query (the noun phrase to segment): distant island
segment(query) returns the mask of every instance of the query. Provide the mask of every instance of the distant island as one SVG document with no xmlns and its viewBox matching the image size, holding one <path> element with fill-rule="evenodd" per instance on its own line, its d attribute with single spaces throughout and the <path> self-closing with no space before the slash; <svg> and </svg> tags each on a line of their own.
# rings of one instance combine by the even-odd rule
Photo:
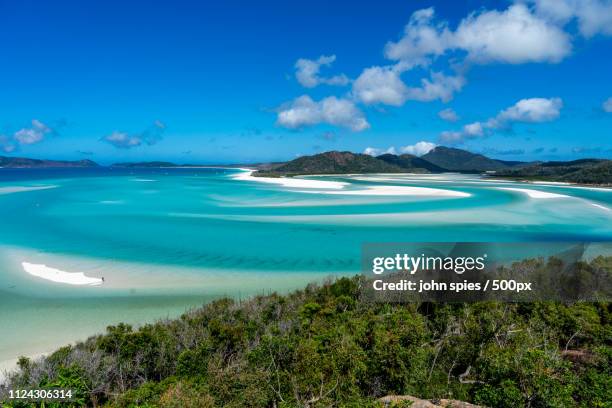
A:
<svg viewBox="0 0 612 408">
<path fill-rule="evenodd" d="M 239 164 L 226 164 L 221 167 L 248 167 L 256 169 L 253 175 L 260 177 L 287 177 L 303 175 L 354 174 L 373 173 L 436 173 L 455 172 L 473 174 L 485 174 L 492 177 L 530 181 L 548 181 L 607 186 L 612 185 L 612 160 L 602 159 L 584 159 L 569 161 L 529 162 L 497 160 L 461 149 L 439 146 L 420 157 L 409 154 L 385 154 L 374 156 L 346 151 L 332 151 L 297 158 L 288 162 Z M 82 168 L 101 167 L 91 160 L 67 161 L 44 160 L 0 156 L 0 167 L 9 168 Z M 150 161 L 148 162 L 124 162 L 112 164 L 111 168 L 160 168 L 183 167 L 207 167 L 220 166 L 213 164 L 177 164 L 165 161 Z"/>
<path fill-rule="evenodd" d="M 42 168 L 79 167 L 85 167 L 89 168 L 94 167 L 99 167 L 98 164 L 91 160 L 65 161 L 32 159 L 28 158 L 0 156 L 0 168 Z"/>
<path fill-rule="evenodd" d="M 369 155 L 349 152 L 332 151 L 309 156 L 303 156 L 286 163 L 268 169 L 256 171 L 255 176 L 270 176 L 274 177 L 298 175 L 331 174 L 364 173 L 431 173 L 454 172 L 479 173 L 506 169 L 526 164 L 522 162 L 507 162 L 488 158 L 485 156 L 460 149 L 438 146 L 426 154 L 420 157 L 408 154 L 397 155 L 391 154 L 385 154 L 374 157 Z"/>
<path fill-rule="evenodd" d="M 493 177 L 520 180 L 529 180 L 553 181 L 594 185 L 612 185 L 612 161 L 603 159 L 585 159 L 570 161 L 533 162 L 505 161 L 493 159 L 461 149 L 439 146 L 420 157 L 408 154 L 397 155 L 385 154 L 375 157 L 364 154 L 334 151 L 300 157 L 289 162 L 256 171 L 253 176 L 270 177 L 285 177 L 301 175 L 366 173 L 437 173 L 452 172 L 482 174 L 483 173 Z"/>
</svg>

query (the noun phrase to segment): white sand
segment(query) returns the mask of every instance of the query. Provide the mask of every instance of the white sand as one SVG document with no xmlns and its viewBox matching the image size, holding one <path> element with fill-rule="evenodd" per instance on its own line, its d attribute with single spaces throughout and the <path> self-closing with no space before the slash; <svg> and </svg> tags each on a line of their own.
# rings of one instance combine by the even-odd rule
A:
<svg viewBox="0 0 612 408">
<path fill-rule="evenodd" d="M 41 190 L 50 189 L 58 187 L 57 185 L 48 185 L 44 186 L 14 186 L 0 187 L 0 195 L 5 194 L 33 191 Z"/>
<path fill-rule="evenodd" d="M 591 203 L 591 205 L 597 208 L 599 208 L 607 211 L 611 211 L 611 209 L 602 205 L 594 203 Z"/>
<path fill-rule="evenodd" d="M 404 186 L 369 186 L 364 189 L 336 191 L 315 191 L 315 193 L 319 193 L 339 195 L 381 196 L 402 196 L 435 197 L 459 197 L 463 198 L 472 196 L 471 194 L 463 192 L 450 190 L 420 187 Z M 302 192 L 312 193 L 312 191 L 304 191 Z"/>
<path fill-rule="evenodd" d="M 541 199 L 560 198 L 569 198 L 570 196 L 559 194 L 530 189 L 515 188 L 507 187 L 497 187 L 497 189 L 509 191 L 513 191 L 522 193 L 527 195 L 531 198 Z"/>
<path fill-rule="evenodd" d="M 304 179 L 292 177 L 293 178 L 283 177 L 276 178 L 262 177 L 256 177 L 252 176 L 253 170 L 245 170 L 245 171 L 233 176 L 234 180 L 247 181 L 253 181 L 265 183 L 276 184 L 286 187 L 295 188 L 315 188 L 338 189 L 342 189 L 350 183 L 321 180 L 316 180 Z"/>
<path fill-rule="evenodd" d="M 565 182 L 544 181 L 531 181 L 529 182 L 533 184 L 552 185 L 571 185 L 571 183 Z"/>
<path fill-rule="evenodd" d="M 101 278 L 88 277 L 82 272 L 77 272 L 71 273 L 49 267 L 43 264 L 33 264 L 25 262 L 22 262 L 22 266 L 25 271 L 31 275 L 55 282 L 73 285 L 87 285 L 92 286 L 101 285 L 103 282 Z"/>
</svg>

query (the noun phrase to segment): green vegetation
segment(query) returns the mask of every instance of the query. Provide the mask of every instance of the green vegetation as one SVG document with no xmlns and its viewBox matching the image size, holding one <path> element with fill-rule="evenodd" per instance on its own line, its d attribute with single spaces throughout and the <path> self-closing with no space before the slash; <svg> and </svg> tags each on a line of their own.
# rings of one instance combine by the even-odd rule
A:
<svg viewBox="0 0 612 408">
<path fill-rule="evenodd" d="M 75 406 L 140 407 L 381 407 L 377 399 L 390 394 L 415 396 L 429 399 L 450 398 L 495 407 L 611 407 L 612 400 L 612 308 L 610 303 L 586 303 L 564 304 L 549 302 L 519 303 L 480 302 L 474 303 L 414 303 L 406 304 L 372 303 L 360 295 L 364 277 L 342 278 L 318 287 L 313 285 L 285 296 L 275 294 L 257 297 L 245 302 L 223 298 L 175 319 L 163 321 L 136 329 L 124 324 L 108 327 L 106 334 L 95 337 L 73 347 L 64 347 L 37 363 L 23 357 L 19 363 L 20 369 L 9 378 L 9 387 L 70 386 L 77 394 Z M 597 265 L 610 265 L 612 258 L 600 258 Z M 24 405 L 9 403 L 10 408 Z"/>
<path fill-rule="evenodd" d="M 368 155 L 334 151 L 308 156 L 304 156 L 283 164 L 265 167 L 254 173 L 255 176 L 276 177 L 302 175 L 327 174 L 372 173 L 432 173 L 451 172 L 474 173 L 492 172 L 498 177 L 528 180 L 561 181 L 581 184 L 612 185 L 612 160 L 586 159 L 564 162 L 542 162 L 530 163 L 495 160 L 460 149 L 439 146 L 421 157 L 405 154 L 400 155 L 386 154 L 374 157 Z"/>
<path fill-rule="evenodd" d="M 508 168 L 515 165 L 520 164 L 520 162 L 505 162 L 488 158 L 485 156 L 460 149 L 438 146 L 420 158 L 449 171 L 473 173 L 478 173 L 486 171 L 494 171 Z"/>
<path fill-rule="evenodd" d="M 608 160 L 587 159 L 564 162 L 549 162 L 532 164 L 514 169 L 496 172 L 495 176 L 531 180 L 556 181 L 584 184 L 604 185 L 608 185 L 612 184 L 612 161 Z"/>
<path fill-rule="evenodd" d="M 405 170 L 414 173 L 427 173 L 432 172 L 437 173 L 446 171 L 446 169 L 440 167 L 423 159 L 413 155 L 407 154 L 398 155 L 388 154 L 384 154 L 376 157 L 378 159 L 397 166 Z"/>
<path fill-rule="evenodd" d="M 452 171 L 470 173 L 478 173 L 486 171 L 506 169 L 524 163 L 518 162 L 507 162 L 491 159 L 481 155 L 472 153 L 464 150 L 439 146 L 422 157 L 406 154 L 399 155 L 385 154 L 375 157 L 357 153 L 332 151 L 309 156 L 304 156 L 280 165 L 256 172 L 255 175 L 272 177 L 315 174 L 379 173 L 400 173 L 404 172 L 415 173 L 438 173 Z"/>
<path fill-rule="evenodd" d="M 398 166 L 386 162 L 365 154 L 357 154 L 349 152 L 341 152 L 333 151 L 309 156 L 303 156 L 282 165 L 263 171 L 261 170 L 255 173 L 256 176 L 271 176 L 307 174 L 337 174 L 360 173 L 395 173 L 406 172 L 406 170 Z"/>
</svg>

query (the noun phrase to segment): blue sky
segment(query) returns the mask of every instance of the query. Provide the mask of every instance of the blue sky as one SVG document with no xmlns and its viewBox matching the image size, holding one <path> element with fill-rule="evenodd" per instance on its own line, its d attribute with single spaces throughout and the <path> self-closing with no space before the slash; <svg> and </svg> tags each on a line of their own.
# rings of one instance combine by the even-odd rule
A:
<svg viewBox="0 0 612 408">
<path fill-rule="evenodd" d="M 612 3 L 608 0 L 575 0 L 512 2 L 459 2 L 404 1 L 348 2 L 225 1 L 214 4 L 194 1 L 136 2 L 25 1 L 0 3 L 2 62 L 0 69 L 0 154 L 63 159 L 87 158 L 104 163 L 125 160 L 169 160 L 186 163 L 221 163 L 281 160 L 332 149 L 376 153 L 384 151 L 422 153 L 436 144 L 452 145 L 507 160 L 562 159 L 612 155 L 612 81 Z"/>
</svg>

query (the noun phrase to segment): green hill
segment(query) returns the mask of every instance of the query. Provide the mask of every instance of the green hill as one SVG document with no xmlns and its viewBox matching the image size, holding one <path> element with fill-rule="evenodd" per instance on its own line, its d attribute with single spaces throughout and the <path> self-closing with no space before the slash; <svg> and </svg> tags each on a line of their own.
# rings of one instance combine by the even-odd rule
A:
<svg viewBox="0 0 612 408">
<path fill-rule="evenodd" d="M 555 161 L 532 164 L 513 169 L 507 169 L 496 172 L 495 177 L 499 176 L 509 178 L 542 180 L 570 182 L 584 184 L 590 184 L 607 185 L 612 184 L 612 161 L 600 159 L 583 159 L 564 162 Z"/>
<path fill-rule="evenodd" d="M 468 172 L 479 172 L 499 170 L 509 168 L 510 165 L 500 161 L 488 158 L 484 155 L 472 153 L 468 151 L 460 149 L 438 146 L 420 158 L 424 160 L 449 171 Z"/>
<path fill-rule="evenodd" d="M 386 162 L 365 154 L 352 153 L 347 151 L 342 152 L 336 151 L 332 151 L 310 156 L 303 156 L 289 162 L 267 171 L 259 171 L 254 174 L 258 176 L 302 175 L 311 174 L 338 174 L 361 173 L 397 173 L 407 171 L 400 167 Z"/>
<path fill-rule="evenodd" d="M 384 154 L 376 157 L 378 159 L 393 165 L 400 167 L 406 171 L 417 173 L 427 173 L 431 172 L 436 173 L 449 171 L 445 169 L 416 156 L 408 154 L 397 155 L 389 154 Z"/>
</svg>

